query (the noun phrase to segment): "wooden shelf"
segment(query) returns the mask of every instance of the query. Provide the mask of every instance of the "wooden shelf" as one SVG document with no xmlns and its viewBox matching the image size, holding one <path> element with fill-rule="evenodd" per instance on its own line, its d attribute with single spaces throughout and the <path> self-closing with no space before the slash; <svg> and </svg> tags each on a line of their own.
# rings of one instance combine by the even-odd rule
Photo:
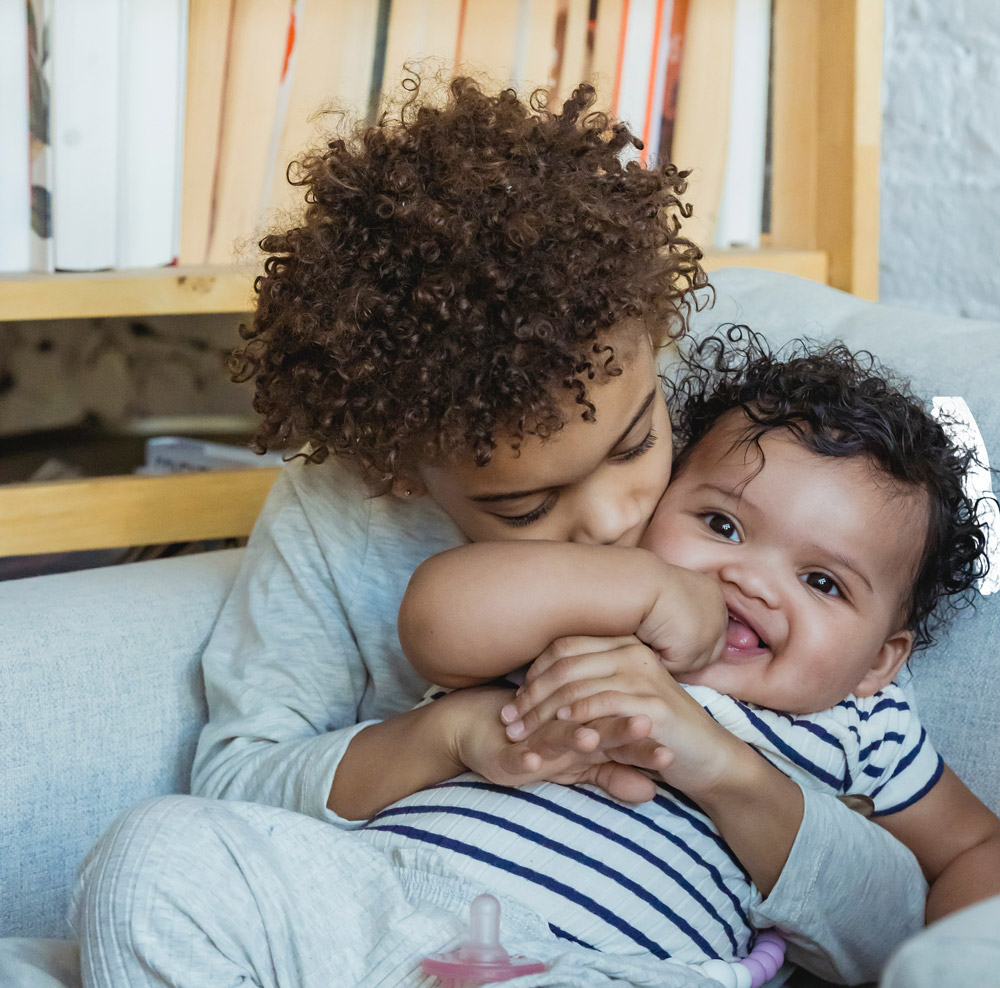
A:
<svg viewBox="0 0 1000 988">
<path fill-rule="evenodd" d="M 252 273 L 216 267 L 184 268 L 169 267 L 154 269 L 84 273 L 0 275 L 0 321 L 31 321 L 35 320 L 212 313 L 246 313 L 253 306 Z M 796 274 L 818 281 L 827 281 L 828 264 L 826 254 L 818 250 L 761 249 L 750 250 L 709 251 L 704 263 L 709 271 L 732 265 L 760 267 Z"/>
<path fill-rule="evenodd" d="M 239 471 L 148 476 L 125 476 L 0 486 L 0 556 L 25 555 L 248 536 L 280 468 L 258 467 Z"/>
<path fill-rule="evenodd" d="M 252 274 L 232 269 L 205 267 L 178 268 L 166 267 L 124 271 L 15 275 L 0 275 L 0 321 L 19 321 L 105 317 L 213 313 L 242 313 L 252 309 Z"/>
</svg>

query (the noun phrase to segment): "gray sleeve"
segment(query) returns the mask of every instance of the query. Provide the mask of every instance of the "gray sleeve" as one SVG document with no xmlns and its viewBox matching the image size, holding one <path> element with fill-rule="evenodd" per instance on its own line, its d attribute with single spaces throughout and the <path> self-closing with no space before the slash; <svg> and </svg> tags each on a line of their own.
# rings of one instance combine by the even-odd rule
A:
<svg viewBox="0 0 1000 988">
<path fill-rule="evenodd" d="M 899 945 L 922 928 L 927 887 L 917 860 L 910 850 L 877 825 L 844 806 L 838 799 L 803 788 L 804 817 L 781 877 L 766 900 L 752 910 L 751 919 L 756 927 L 778 926 L 788 942 L 788 958 L 829 981 L 850 984 L 876 981 L 890 956 Z"/>
<path fill-rule="evenodd" d="M 410 573 L 440 542 L 432 537 L 414 538 L 412 528 L 434 532 L 433 518 L 425 526 L 402 524 L 392 512 L 407 509 L 383 498 L 368 498 L 359 481 L 336 464 L 304 465 L 300 461 L 291 463 L 280 475 L 252 535 L 242 567 L 202 658 L 210 719 L 200 738 L 192 775 L 192 791 L 198 795 L 259 802 L 294 810 L 345 826 L 357 826 L 328 811 L 326 803 L 339 761 L 353 737 L 366 725 L 412 705 L 427 687 L 400 654 L 396 632 L 397 608 Z M 414 507 L 417 516 L 434 509 L 429 504 Z"/>
</svg>

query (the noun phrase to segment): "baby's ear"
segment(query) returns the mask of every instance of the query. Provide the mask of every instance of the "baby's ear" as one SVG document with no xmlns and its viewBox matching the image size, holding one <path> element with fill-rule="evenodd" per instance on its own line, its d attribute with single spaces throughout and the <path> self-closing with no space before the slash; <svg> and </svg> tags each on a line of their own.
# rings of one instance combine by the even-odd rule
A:
<svg viewBox="0 0 1000 988">
<path fill-rule="evenodd" d="M 910 630 L 901 629 L 888 637 L 879 650 L 869 670 L 853 692 L 856 696 L 863 697 L 870 696 L 887 686 L 894 680 L 911 653 L 913 645 L 913 634 Z"/>
</svg>

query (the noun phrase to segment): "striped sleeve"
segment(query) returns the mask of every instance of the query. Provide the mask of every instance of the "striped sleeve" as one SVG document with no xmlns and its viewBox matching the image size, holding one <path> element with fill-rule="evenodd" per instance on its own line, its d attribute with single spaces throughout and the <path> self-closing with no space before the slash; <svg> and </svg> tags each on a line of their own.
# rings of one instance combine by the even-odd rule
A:
<svg viewBox="0 0 1000 988">
<path fill-rule="evenodd" d="M 897 685 L 893 684 L 871 697 L 863 698 L 850 697 L 831 712 L 845 718 L 858 739 L 858 771 L 852 791 L 868 794 L 875 802 L 875 815 L 886 815 L 901 811 L 925 796 L 940 778 L 944 763 L 932 744 L 918 717 L 911 698 Z"/>
</svg>

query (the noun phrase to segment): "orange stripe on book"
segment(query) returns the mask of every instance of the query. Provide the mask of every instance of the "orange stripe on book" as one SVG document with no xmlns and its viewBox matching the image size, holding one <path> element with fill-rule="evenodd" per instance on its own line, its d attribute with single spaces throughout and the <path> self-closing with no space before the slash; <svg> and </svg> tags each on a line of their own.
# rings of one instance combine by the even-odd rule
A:
<svg viewBox="0 0 1000 988">
<path fill-rule="evenodd" d="M 466 17 L 467 7 L 467 0 L 461 0 L 459 10 L 456 38 L 455 52 L 453 64 L 453 73 L 457 73 L 461 58 Z"/>
<path fill-rule="evenodd" d="M 295 46 L 296 28 L 295 0 L 292 0 L 287 38 L 284 59 L 281 74 L 281 79 L 282 83 L 286 79 L 293 51 Z"/>
<path fill-rule="evenodd" d="M 622 10 L 617 60 L 612 98 L 612 114 L 617 117 L 619 103 L 626 38 L 630 0 L 624 0 Z"/>
</svg>

